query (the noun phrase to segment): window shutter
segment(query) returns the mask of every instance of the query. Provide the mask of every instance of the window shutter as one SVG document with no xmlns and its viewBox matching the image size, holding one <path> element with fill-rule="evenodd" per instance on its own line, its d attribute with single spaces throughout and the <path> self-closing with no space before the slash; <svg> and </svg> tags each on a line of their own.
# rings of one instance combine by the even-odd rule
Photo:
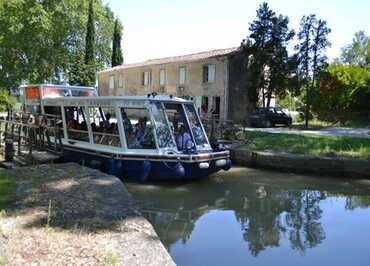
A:
<svg viewBox="0 0 370 266">
<path fill-rule="evenodd" d="M 212 83 L 213 82 L 215 81 L 215 65 L 209 65 L 208 68 L 208 82 Z"/>
<path fill-rule="evenodd" d="M 165 86 L 166 84 L 166 74 L 164 69 L 161 69 L 159 75 L 160 73 L 160 86 Z"/>
<path fill-rule="evenodd" d="M 208 66 L 203 66 L 203 83 L 204 83 L 208 82 Z"/>
<path fill-rule="evenodd" d="M 179 70 L 179 83 L 180 85 L 184 85 L 186 80 L 186 68 L 184 67 L 180 67 Z"/>
</svg>

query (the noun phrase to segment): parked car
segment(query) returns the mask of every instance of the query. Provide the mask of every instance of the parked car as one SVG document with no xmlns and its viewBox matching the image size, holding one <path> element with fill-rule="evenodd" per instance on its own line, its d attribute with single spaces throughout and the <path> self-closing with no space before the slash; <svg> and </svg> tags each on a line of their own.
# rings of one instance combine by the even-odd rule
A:
<svg viewBox="0 0 370 266">
<path fill-rule="evenodd" d="M 256 110 L 250 117 L 250 125 L 253 127 L 272 127 L 276 125 L 281 125 L 290 126 L 292 123 L 292 118 L 284 112 L 281 108 L 277 107 L 258 107 L 260 108 L 256 108 Z"/>
</svg>

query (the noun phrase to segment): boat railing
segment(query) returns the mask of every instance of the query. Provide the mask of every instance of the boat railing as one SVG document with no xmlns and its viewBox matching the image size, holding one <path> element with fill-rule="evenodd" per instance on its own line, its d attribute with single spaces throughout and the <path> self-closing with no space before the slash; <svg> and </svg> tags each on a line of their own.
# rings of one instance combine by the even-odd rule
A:
<svg viewBox="0 0 370 266">
<path fill-rule="evenodd" d="M 63 152 L 62 139 L 63 131 L 60 125 L 61 118 L 57 116 L 36 114 L 23 112 L 17 113 L 9 112 L 7 117 L 4 119 L 0 119 L 0 145 L 8 143 L 12 143 L 12 151 L 14 148 L 14 143 L 17 148 L 18 155 L 22 155 L 22 149 L 26 148 L 31 156 L 34 149 L 45 150 L 59 155 Z"/>
</svg>

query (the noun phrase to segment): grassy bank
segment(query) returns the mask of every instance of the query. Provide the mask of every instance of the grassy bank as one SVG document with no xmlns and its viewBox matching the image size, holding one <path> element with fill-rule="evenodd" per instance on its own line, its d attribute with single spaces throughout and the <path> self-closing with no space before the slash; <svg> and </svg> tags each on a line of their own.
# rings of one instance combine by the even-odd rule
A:
<svg viewBox="0 0 370 266">
<path fill-rule="evenodd" d="M 11 178 L 7 176 L 4 170 L 0 170 L 0 210 L 7 208 L 14 200 L 15 198 L 16 186 L 17 188 L 16 182 Z"/>
<path fill-rule="evenodd" d="M 370 139 L 364 139 L 348 137 L 317 136 L 311 135 L 281 134 L 258 132 L 245 132 L 246 139 L 251 140 L 249 144 L 244 145 L 244 147 L 254 150 L 270 150 L 280 152 L 285 152 L 309 155 L 330 156 L 332 157 L 337 156 L 342 156 L 356 158 L 363 158 L 370 159 Z"/>
</svg>

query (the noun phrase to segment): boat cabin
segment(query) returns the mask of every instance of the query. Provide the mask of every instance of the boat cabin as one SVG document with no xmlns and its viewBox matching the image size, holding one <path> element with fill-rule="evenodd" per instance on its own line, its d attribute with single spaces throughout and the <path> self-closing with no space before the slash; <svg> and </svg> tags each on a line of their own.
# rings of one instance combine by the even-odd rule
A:
<svg viewBox="0 0 370 266">
<path fill-rule="evenodd" d="M 189 152 L 208 152 L 212 150 L 199 117 L 194 106 L 193 102 L 186 100 L 169 96 L 151 96 L 147 97 L 139 96 L 127 96 L 125 97 L 67 97 L 42 100 L 44 114 L 61 116 L 62 120 L 60 122 L 63 127 L 63 140 L 68 144 L 73 143 L 74 146 L 89 147 L 94 149 L 113 150 L 124 153 L 128 152 L 170 154 Z"/>
</svg>

